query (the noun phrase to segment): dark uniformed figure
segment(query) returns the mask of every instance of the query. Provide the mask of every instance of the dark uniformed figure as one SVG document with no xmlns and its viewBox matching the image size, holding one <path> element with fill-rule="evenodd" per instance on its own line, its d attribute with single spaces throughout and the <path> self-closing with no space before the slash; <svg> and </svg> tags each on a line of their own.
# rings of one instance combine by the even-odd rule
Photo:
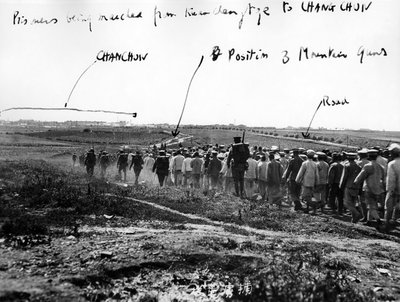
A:
<svg viewBox="0 0 400 302">
<path fill-rule="evenodd" d="M 93 176 L 94 171 L 94 167 L 96 163 L 96 156 L 93 148 L 92 148 L 87 152 L 86 156 L 84 164 L 85 164 L 87 173 L 89 176 Z"/>
<path fill-rule="evenodd" d="M 162 187 L 164 185 L 164 181 L 167 176 L 168 176 L 169 168 L 169 159 L 170 158 L 166 157 L 165 150 L 159 150 L 159 155 L 156 159 L 152 170 L 157 174 L 160 186 Z"/>
<path fill-rule="evenodd" d="M 124 174 L 124 176 L 123 181 L 126 182 L 126 176 L 128 164 L 128 153 L 124 150 L 126 149 L 122 149 L 119 154 L 117 162 L 118 174 L 120 179 L 122 178 L 121 173 L 122 171 Z"/>
<path fill-rule="evenodd" d="M 342 189 L 341 189 L 339 185 L 343 170 L 343 166 L 341 163 L 341 155 L 337 153 L 332 153 L 332 162 L 329 168 L 328 174 L 329 194 L 329 204 L 331 208 L 333 213 L 336 214 L 337 209 L 340 216 L 343 212 L 343 197 L 344 193 Z"/>
<path fill-rule="evenodd" d="M 357 210 L 356 206 L 358 199 L 359 191 L 361 186 L 354 184 L 354 181 L 360 172 L 361 170 L 360 166 L 355 162 L 357 155 L 356 153 L 347 153 L 348 162 L 345 163 L 341 177 L 340 184 L 340 189 L 344 191 L 344 206 L 351 212 L 352 218 L 352 222 L 356 223 L 362 218 L 362 214 Z"/>
<path fill-rule="evenodd" d="M 133 166 L 133 168 L 135 176 L 135 184 L 138 184 L 138 181 L 140 173 L 143 168 L 144 161 L 140 153 L 140 151 L 136 151 L 136 154 L 132 156 L 132 159 L 131 164 L 129 169 L 132 169 Z"/>
<path fill-rule="evenodd" d="M 241 141 L 241 137 L 234 137 L 234 142 L 228 156 L 227 162 L 228 168 L 232 167 L 232 176 L 234 180 L 235 188 L 236 195 L 243 197 L 244 195 L 244 175 L 247 168 L 247 160 L 250 155 L 249 147 Z"/>
<path fill-rule="evenodd" d="M 288 166 L 285 172 L 284 171 L 283 179 L 288 182 L 288 189 L 289 193 L 290 201 L 294 203 L 296 212 L 297 211 L 302 210 L 302 206 L 300 202 L 301 184 L 296 183 L 295 179 L 296 179 L 298 173 L 302 165 L 303 161 L 304 160 L 300 158 L 299 153 L 299 149 L 295 148 L 294 150 L 293 148 L 293 157 L 289 162 Z"/>
</svg>

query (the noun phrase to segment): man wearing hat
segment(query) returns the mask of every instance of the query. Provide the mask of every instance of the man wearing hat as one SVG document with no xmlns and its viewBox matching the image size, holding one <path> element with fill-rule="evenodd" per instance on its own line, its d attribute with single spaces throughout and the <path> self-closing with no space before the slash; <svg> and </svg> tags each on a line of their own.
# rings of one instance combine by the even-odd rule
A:
<svg viewBox="0 0 400 302">
<path fill-rule="evenodd" d="M 188 186 L 192 187 L 191 181 L 192 177 L 191 175 L 192 171 L 191 165 L 192 157 L 190 153 L 186 152 L 184 155 L 185 159 L 184 159 L 182 168 L 183 180 L 183 187 L 188 187 Z"/>
<path fill-rule="evenodd" d="M 228 156 L 227 162 L 228 168 L 232 167 L 232 175 L 234 180 L 235 188 L 236 195 L 243 197 L 244 195 L 244 175 L 247 168 L 247 160 L 250 155 L 249 146 L 241 142 L 241 137 L 234 137 L 234 142 Z"/>
<path fill-rule="evenodd" d="M 314 215 L 316 211 L 316 205 L 312 203 L 312 199 L 314 192 L 316 186 L 319 180 L 319 174 L 317 164 L 313 160 L 315 153 L 313 150 L 307 150 L 306 154 L 307 156 L 307 160 L 303 162 L 297 175 L 296 180 L 297 183 L 302 185 L 302 199 L 306 202 L 307 206 L 307 212 L 310 206 L 312 206 Z"/>
<path fill-rule="evenodd" d="M 196 151 L 193 155 L 193 157 L 190 163 L 190 166 L 192 170 L 191 172 L 192 178 L 193 187 L 197 189 L 201 188 L 200 187 L 200 182 L 201 170 L 203 165 L 203 161 L 200 157 L 199 152 Z"/>
<path fill-rule="evenodd" d="M 386 177 L 388 165 L 388 160 L 382 156 L 382 149 L 378 146 L 372 148 L 378 151 L 378 155 L 376 161 L 376 162 L 382 166 L 384 170 L 385 176 Z"/>
<path fill-rule="evenodd" d="M 136 154 L 132 156 L 130 168 L 129 168 L 131 171 L 132 167 L 133 167 L 135 178 L 135 185 L 139 184 L 138 183 L 138 179 L 142 169 L 143 169 L 143 165 L 144 163 L 143 159 L 140 153 L 140 151 L 136 151 Z"/>
<path fill-rule="evenodd" d="M 157 174 L 160 186 L 161 188 L 164 184 L 164 179 L 168 176 L 169 168 L 169 160 L 166 156 L 165 150 L 160 150 L 159 152 L 159 156 L 157 157 L 153 166 L 152 171 L 156 173 Z"/>
<path fill-rule="evenodd" d="M 283 175 L 283 180 L 288 182 L 288 186 L 290 202 L 294 203 L 296 211 L 303 209 L 300 202 L 301 184 L 296 183 L 296 178 L 299 171 L 302 165 L 303 161 L 299 156 L 299 151 L 296 147 L 293 151 L 293 158 L 290 160 L 287 168 Z"/>
<path fill-rule="evenodd" d="M 149 153 L 144 159 L 144 166 L 143 164 L 144 171 L 146 174 L 150 174 L 148 173 L 151 172 L 155 162 L 155 160 L 152 153 Z"/>
<path fill-rule="evenodd" d="M 356 177 L 355 182 L 356 186 L 363 184 L 363 190 L 365 194 L 365 198 L 367 206 L 368 212 L 366 225 L 372 225 L 372 219 L 375 219 L 377 223 L 377 227 L 380 227 L 381 221 L 379 215 L 377 211 L 378 206 L 378 202 L 381 198 L 381 194 L 384 193 L 384 169 L 376 161 L 378 154 L 377 150 L 372 149 L 368 150 L 368 154 L 370 162 L 364 166 L 358 176 Z"/>
<path fill-rule="evenodd" d="M 328 174 L 329 196 L 329 205 L 332 210 L 332 213 L 336 214 L 336 210 L 338 210 L 338 214 L 342 216 L 343 210 L 343 191 L 339 186 L 343 170 L 343 166 L 341 163 L 341 155 L 338 153 L 332 153 L 332 162 L 329 168 Z"/>
<path fill-rule="evenodd" d="M 392 161 L 388 165 L 387 175 L 386 182 L 386 188 L 385 211 L 385 227 L 387 231 L 394 226 L 391 222 L 392 217 L 395 222 L 395 207 L 399 212 L 400 200 L 400 145 L 396 143 L 392 143 L 388 149 L 391 155 Z"/>
<path fill-rule="evenodd" d="M 176 152 L 176 156 L 173 157 L 171 167 L 171 171 L 173 175 L 174 179 L 174 182 L 175 186 L 180 186 L 182 183 L 182 174 L 183 164 L 185 157 L 181 154 L 181 150 L 177 150 Z"/>
<path fill-rule="evenodd" d="M 347 160 L 348 160 L 344 166 L 340 182 L 340 189 L 344 190 L 344 206 L 351 212 L 352 218 L 352 222 L 356 223 L 362 218 L 362 214 L 356 209 L 356 205 L 360 188 L 360 186 L 357 186 L 354 182 L 361 170 L 360 166 L 355 163 L 355 158 L 356 160 L 357 154 L 355 153 L 347 153 Z"/>
<path fill-rule="evenodd" d="M 120 151 L 117 162 L 118 174 L 120 180 L 122 178 L 121 174 L 123 171 L 124 176 L 123 181 L 126 182 L 126 176 L 128 164 L 128 154 L 124 148 L 120 150 Z"/>
<path fill-rule="evenodd" d="M 209 176 L 211 187 L 212 190 L 216 190 L 219 182 L 219 176 L 222 166 L 222 162 L 218 159 L 217 154 L 218 156 L 218 151 L 214 150 L 210 153 L 212 153 L 212 157 L 209 163 L 207 170 L 207 175 Z"/>
<path fill-rule="evenodd" d="M 96 163 L 96 156 L 94 150 L 94 148 L 91 148 L 87 153 L 85 159 L 84 164 L 86 167 L 87 174 L 91 177 L 93 176 L 94 171 L 94 167 Z"/>
<path fill-rule="evenodd" d="M 100 162 L 101 174 L 101 178 L 105 178 L 106 174 L 106 170 L 110 162 L 110 160 L 109 155 L 107 151 L 102 151 L 102 153 L 100 157 Z"/>
</svg>

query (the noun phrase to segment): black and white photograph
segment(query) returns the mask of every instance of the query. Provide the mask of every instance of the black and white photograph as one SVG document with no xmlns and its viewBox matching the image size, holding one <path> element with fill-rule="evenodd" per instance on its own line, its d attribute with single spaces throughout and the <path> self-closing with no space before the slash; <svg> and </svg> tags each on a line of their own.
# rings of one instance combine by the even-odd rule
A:
<svg viewBox="0 0 400 302">
<path fill-rule="evenodd" d="M 219 301 L 269 301 L 340 302 L 400 301 L 400 1 L 394 0 L 71 0 L 0 0 L 0 301 L 131 301 L 148 302 Z"/>
</svg>

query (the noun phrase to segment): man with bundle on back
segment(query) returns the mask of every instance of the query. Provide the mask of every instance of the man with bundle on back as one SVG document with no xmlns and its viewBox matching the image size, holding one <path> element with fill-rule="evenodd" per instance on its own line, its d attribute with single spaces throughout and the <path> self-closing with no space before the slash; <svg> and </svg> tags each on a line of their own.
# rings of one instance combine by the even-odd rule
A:
<svg viewBox="0 0 400 302">
<path fill-rule="evenodd" d="M 232 166 L 232 175 L 234 180 L 235 190 L 237 196 L 244 197 L 244 175 L 247 168 L 247 160 L 250 156 L 250 152 L 248 146 L 241 141 L 241 137 L 234 137 L 234 143 L 228 156 L 228 168 Z"/>
</svg>

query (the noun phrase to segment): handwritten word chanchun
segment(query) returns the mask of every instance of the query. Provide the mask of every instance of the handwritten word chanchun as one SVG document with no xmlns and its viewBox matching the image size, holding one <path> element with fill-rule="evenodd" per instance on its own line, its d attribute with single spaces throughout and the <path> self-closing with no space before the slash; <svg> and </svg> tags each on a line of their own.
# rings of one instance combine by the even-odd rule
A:
<svg viewBox="0 0 400 302">
<path fill-rule="evenodd" d="M 123 62 L 144 61 L 145 61 L 148 55 L 148 53 L 142 54 L 133 53 L 129 51 L 129 52 L 126 51 L 121 53 L 117 52 L 108 52 L 101 50 L 97 55 L 96 59 L 99 61 L 106 62 L 122 61 Z"/>
<path fill-rule="evenodd" d="M 311 1 L 305 2 L 307 1 L 303 1 L 301 4 L 301 8 L 303 12 L 310 13 L 328 12 L 332 12 L 332 13 L 338 10 L 345 12 L 365 12 L 371 7 L 372 1 L 371 1 L 367 4 L 354 3 L 350 2 L 343 2 L 338 6 L 332 3 L 326 4 L 327 3 L 322 3 Z M 284 13 L 286 8 L 288 4 L 284 5 Z"/>
</svg>

